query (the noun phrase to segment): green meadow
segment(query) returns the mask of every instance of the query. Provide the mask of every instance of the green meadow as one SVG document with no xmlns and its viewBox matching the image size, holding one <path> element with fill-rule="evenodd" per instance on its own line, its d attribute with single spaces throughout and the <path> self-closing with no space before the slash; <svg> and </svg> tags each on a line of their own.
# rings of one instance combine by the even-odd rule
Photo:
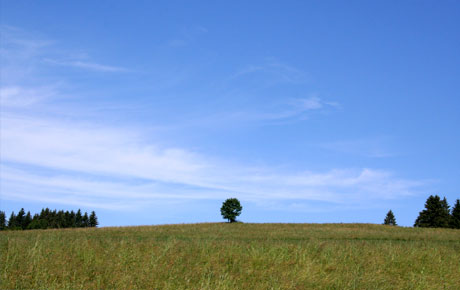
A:
<svg viewBox="0 0 460 290">
<path fill-rule="evenodd" d="M 460 289 L 460 230 L 398 227 L 368 224 L 255 224 L 233 223 L 207 223 L 176 225 L 18 231 L 0 231 L 0 289 L 314 289 Z"/>
</svg>

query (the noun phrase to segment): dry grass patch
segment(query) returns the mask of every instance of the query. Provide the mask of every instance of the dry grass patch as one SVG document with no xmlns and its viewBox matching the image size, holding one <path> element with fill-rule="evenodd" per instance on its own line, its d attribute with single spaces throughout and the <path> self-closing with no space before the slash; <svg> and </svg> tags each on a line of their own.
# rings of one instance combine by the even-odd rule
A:
<svg viewBox="0 0 460 290">
<path fill-rule="evenodd" d="M 312 288 L 335 289 L 351 288 L 380 289 L 460 289 L 460 230 L 407 228 L 361 224 L 235 224 L 216 223 L 203 224 L 85 229 L 46 230 L 7 232 L 0 233 L 0 289 L 137 289 L 231 289 L 307 289 Z"/>
</svg>

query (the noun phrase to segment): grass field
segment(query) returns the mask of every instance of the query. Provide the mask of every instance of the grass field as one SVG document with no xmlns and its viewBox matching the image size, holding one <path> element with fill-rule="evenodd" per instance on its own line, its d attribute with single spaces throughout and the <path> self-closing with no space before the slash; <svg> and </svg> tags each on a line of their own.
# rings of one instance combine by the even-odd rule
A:
<svg viewBox="0 0 460 290">
<path fill-rule="evenodd" d="M 460 289 L 460 230 L 440 229 L 405 228 L 366 224 L 241 224 L 210 223 L 200 224 L 105 228 L 20 231 L 0 232 L 0 289 L 7 289 L 174 289 L 308 289 L 312 288 L 335 289 L 353 288 L 364 289 Z"/>
</svg>

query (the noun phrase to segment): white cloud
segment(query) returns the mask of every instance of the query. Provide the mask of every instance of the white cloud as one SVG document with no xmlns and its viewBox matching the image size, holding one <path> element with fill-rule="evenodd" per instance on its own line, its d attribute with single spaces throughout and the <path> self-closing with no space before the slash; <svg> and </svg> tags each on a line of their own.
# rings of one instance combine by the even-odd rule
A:
<svg viewBox="0 0 460 290">
<path fill-rule="evenodd" d="M 363 138 L 358 139 L 342 140 L 330 142 L 319 144 L 319 147 L 333 151 L 354 155 L 367 157 L 374 158 L 380 158 L 393 157 L 397 154 L 390 149 L 394 146 L 391 146 L 392 141 L 390 137 L 384 136 L 379 136 L 375 137 Z"/>
<path fill-rule="evenodd" d="M 30 77 L 30 73 L 37 73 L 35 70 L 40 62 L 55 65 L 72 67 L 101 72 L 128 72 L 129 70 L 122 67 L 102 64 L 88 60 L 88 56 L 86 53 L 64 50 L 58 46 L 56 42 L 29 33 L 18 28 L 2 25 L 0 28 L 0 33 L 2 37 L 0 44 L 0 55 L 2 59 L 2 77 L 4 86 L 6 81 L 12 80 L 16 81 L 20 76 L 23 80 Z M 56 56 L 63 55 L 67 56 L 63 59 Z"/>
<path fill-rule="evenodd" d="M 0 87 L 0 98 L 1 106 L 6 107 L 26 107 L 43 102 L 44 101 L 55 96 L 56 94 L 56 89 L 53 87 L 26 88 L 18 86 L 10 86 L 6 87 Z"/>
<path fill-rule="evenodd" d="M 63 66 L 67 66 L 85 69 L 102 72 L 127 72 L 128 70 L 122 67 L 120 67 L 105 65 L 100 64 L 91 62 L 87 62 L 78 60 L 70 61 L 62 61 L 50 59 L 45 59 L 44 61 L 51 64 Z"/>
<path fill-rule="evenodd" d="M 303 71 L 295 67 L 279 61 L 272 58 L 268 58 L 264 63 L 256 65 L 249 65 L 241 69 L 234 74 L 229 80 L 235 80 L 240 78 L 258 75 L 263 76 L 263 77 L 267 85 L 272 85 L 280 83 L 289 83 L 298 84 L 307 82 L 309 79 L 308 75 Z"/>
<path fill-rule="evenodd" d="M 142 132 L 58 120 L 19 116 L 9 114 L 2 117 L 2 140 L 1 154 L 3 163 L 13 164 L 2 168 L 2 185 L 4 189 L 4 196 L 12 199 L 32 194 L 34 199 L 40 200 L 42 194 L 31 193 L 31 191 L 43 192 L 43 201 L 55 198 L 61 202 L 92 204 L 117 208 L 123 203 L 128 207 L 140 206 L 153 199 L 221 199 L 231 193 L 236 193 L 244 200 L 299 199 L 346 203 L 360 199 L 364 202 L 376 199 L 395 198 L 413 194 L 424 183 L 400 179 L 387 172 L 370 169 L 350 170 L 333 170 L 321 173 L 307 172 L 281 172 L 264 168 L 252 168 L 246 165 L 230 166 L 223 160 L 217 161 L 201 154 L 178 148 L 161 148 L 142 140 Z M 44 169 L 59 173 L 44 175 L 39 172 Z M 140 184 L 130 182 L 131 178 L 143 180 Z M 21 170 L 14 170 L 14 164 L 21 164 Z M 19 189 L 25 186 L 29 191 Z"/>
<path fill-rule="evenodd" d="M 371 169 L 334 169 L 324 172 L 299 172 L 270 168 L 254 168 L 249 164 L 232 164 L 224 158 L 217 158 L 185 148 L 164 147 L 153 141 L 162 139 L 161 134 L 147 138 L 146 128 L 121 128 L 115 125 L 101 125 L 79 119 L 76 113 L 58 105 L 60 112 L 43 117 L 43 112 L 56 112 L 56 110 L 46 110 L 50 99 L 62 96 L 57 87 L 32 86 L 27 81 L 37 75 L 32 70 L 26 77 L 11 78 L 0 90 L 2 103 L 0 149 L 2 199 L 27 200 L 114 209 L 127 209 L 145 206 L 154 200 L 220 199 L 236 194 L 243 200 L 314 200 L 332 203 L 345 203 L 358 202 L 363 205 L 372 201 L 415 194 L 422 182 L 401 179 L 388 172 Z M 299 117 L 310 111 L 321 110 L 335 105 L 314 95 L 308 98 L 296 99 L 282 108 L 276 108 L 270 113 L 247 114 L 256 120 L 279 120 Z M 291 67 L 273 61 L 261 68 L 254 67 L 239 75 L 249 74 L 261 70 L 273 75 L 276 81 L 296 82 L 305 80 L 303 73 Z M 7 72 L 22 71 L 24 66 L 43 65 L 37 61 L 36 52 L 44 47 L 15 37 L 15 45 L 27 46 L 27 50 L 33 52 L 22 54 L 20 64 L 12 60 Z M 73 66 L 100 71 L 119 71 L 123 69 L 79 60 L 70 60 L 61 62 L 51 61 L 59 65 Z M 7 70 L 2 66 L 2 76 Z M 8 47 L 8 55 L 14 52 Z"/>
<path fill-rule="evenodd" d="M 302 109 L 306 110 L 310 110 L 319 109 L 323 107 L 323 103 L 321 101 L 318 97 L 314 96 L 306 99 L 300 99 Z"/>
<path fill-rule="evenodd" d="M 273 105 L 271 109 L 266 109 L 265 112 L 257 111 L 248 112 L 250 111 L 233 112 L 227 115 L 230 118 L 241 121 L 274 121 L 297 120 L 303 120 L 310 112 L 324 110 L 337 107 L 339 103 L 325 101 L 317 96 L 312 96 L 305 98 L 297 98 L 281 104 Z"/>
</svg>

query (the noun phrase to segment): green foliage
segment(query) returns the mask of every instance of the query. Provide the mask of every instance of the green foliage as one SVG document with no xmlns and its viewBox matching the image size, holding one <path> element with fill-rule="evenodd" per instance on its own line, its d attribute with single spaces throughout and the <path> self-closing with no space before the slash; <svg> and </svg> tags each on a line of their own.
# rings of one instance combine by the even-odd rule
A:
<svg viewBox="0 0 460 290">
<path fill-rule="evenodd" d="M 460 229 L 460 201 L 458 198 L 452 210 L 451 216 L 450 225 L 451 228 Z"/>
<path fill-rule="evenodd" d="M 46 229 L 48 225 L 47 221 L 42 219 L 34 218 L 30 224 L 29 225 L 27 229 L 31 230 L 36 229 Z"/>
<path fill-rule="evenodd" d="M 23 230 L 28 228 L 28 227 L 32 221 L 32 217 L 30 211 L 28 211 L 22 223 L 22 226 L 21 226 Z"/>
<path fill-rule="evenodd" d="M 94 211 L 92 211 L 90 216 L 89 219 L 89 226 L 92 227 L 96 227 L 98 224 L 98 220 L 96 215 Z"/>
<path fill-rule="evenodd" d="M 82 218 L 82 227 L 88 227 L 90 226 L 89 221 L 89 219 L 87 213 L 85 212 Z"/>
<path fill-rule="evenodd" d="M 397 226 L 396 220 L 394 215 L 392 211 L 390 209 L 386 216 L 384 220 L 384 225 L 388 225 Z"/>
<path fill-rule="evenodd" d="M 76 227 L 83 227 L 82 224 L 82 216 L 81 211 L 79 208 L 76 214 Z"/>
<path fill-rule="evenodd" d="M 70 212 L 69 219 L 69 226 L 72 227 L 76 227 L 76 215 L 74 211 L 73 210 Z"/>
<path fill-rule="evenodd" d="M 15 216 L 14 210 L 11 214 L 9 219 L 8 220 L 8 229 L 11 230 L 15 230 L 20 229 L 16 219 L 16 214 Z"/>
<path fill-rule="evenodd" d="M 289 224 L 208 223 L 202 224 L 133 227 L 79 228 L 73 230 L 7 231 L 0 233 L 0 289 L 233 289 L 460 289 L 460 230 L 445 229 L 393 227 L 367 224 Z"/>
<path fill-rule="evenodd" d="M 427 200 L 425 204 L 425 210 L 421 211 L 415 222 L 414 227 L 420 227 L 445 228 L 449 227 L 450 221 L 450 215 L 449 206 L 445 197 L 442 201 L 438 195 L 433 196 L 431 195 Z"/>
<path fill-rule="evenodd" d="M 240 215 L 242 210 L 242 207 L 238 199 L 234 198 L 230 198 L 223 202 L 223 204 L 221 208 L 221 215 L 230 222 L 234 222 L 236 221 L 236 217 Z"/>
<path fill-rule="evenodd" d="M 23 229 L 25 228 L 23 228 L 25 217 L 25 213 L 24 208 L 21 208 L 21 209 L 18 213 L 16 217 L 16 219 L 15 224 L 16 222 L 16 227 Z"/>
<path fill-rule="evenodd" d="M 6 228 L 6 215 L 4 211 L 0 211 L 0 230 L 5 230 Z"/>
<path fill-rule="evenodd" d="M 21 230 L 44 229 L 54 228 L 87 227 L 94 227 L 98 225 L 97 215 L 93 210 L 92 215 L 91 224 L 86 211 L 83 216 L 80 208 L 76 213 L 73 211 L 67 211 L 59 210 L 61 211 L 54 210 L 52 211 L 48 208 L 41 210 L 40 214 L 34 214 L 33 218 L 29 210 L 26 215 L 23 207 L 16 216 L 14 212 L 12 212 L 7 225 L 2 228 L 2 215 L 5 216 L 4 212 L 0 211 L 0 229 L 6 228 L 10 230 Z M 3 220 L 3 225 L 5 225 L 7 221 Z"/>
</svg>

